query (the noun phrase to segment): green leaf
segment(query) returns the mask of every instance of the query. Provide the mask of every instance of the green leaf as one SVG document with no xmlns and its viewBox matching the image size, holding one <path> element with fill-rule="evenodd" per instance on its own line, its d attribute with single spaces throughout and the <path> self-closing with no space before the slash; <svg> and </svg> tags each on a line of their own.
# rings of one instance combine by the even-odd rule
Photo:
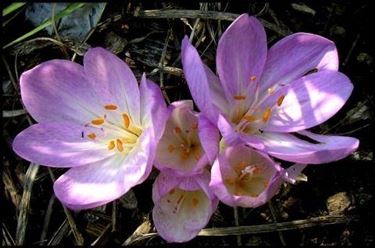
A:
<svg viewBox="0 0 375 248">
<path fill-rule="evenodd" d="M 9 5 L 5 8 L 3 9 L 2 14 L 3 17 L 9 14 L 10 14 L 20 8 L 27 3 L 21 2 L 15 2 L 17 3 L 13 3 Z"/>
<path fill-rule="evenodd" d="M 25 34 L 9 43 L 2 47 L 5 49 L 11 46 L 28 38 L 33 35 L 42 30 L 46 27 L 52 24 L 52 20 L 50 18 L 42 23 L 37 27 Z M 85 3 L 72 3 L 63 10 L 57 14 L 56 14 L 54 18 L 55 22 L 63 17 L 68 15 L 85 5 Z"/>
</svg>

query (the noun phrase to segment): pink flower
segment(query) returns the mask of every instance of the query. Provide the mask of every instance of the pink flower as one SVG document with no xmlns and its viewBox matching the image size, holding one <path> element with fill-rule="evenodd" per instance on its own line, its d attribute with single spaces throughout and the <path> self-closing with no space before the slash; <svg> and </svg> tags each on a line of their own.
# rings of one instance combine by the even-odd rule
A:
<svg viewBox="0 0 375 248">
<path fill-rule="evenodd" d="M 267 43 L 265 30 L 261 24 L 256 18 L 243 14 L 236 19 L 223 34 L 218 44 L 216 62 L 218 77 L 206 66 L 202 62 L 197 51 L 190 43 L 186 36 L 182 42 L 182 52 L 181 56 L 185 76 L 193 98 L 201 111 L 209 121 L 218 127 L 226 143 L 230 145 L 245 143 L 280 159 L 300 163 L 316 164 L 325 163 L 341 159 L 353 152 L 359 146 L 359 141 L 352 137 L 320 135 L 311 133 L 305 130 L 322 123 L 335 114 L 344 104 L 352 93 L 353 86 L 348 78 L 338 71 L 338 57 L 336 48 L 333 42 L 317 35 L 306 33 L 297 33 L 286 37 L 275 44 L 267 51 Z M 293 133 L 308 137 L 317 142 L 308 142 L 297 137 Z"/>
<path fill-rule="evenodd" d="M 296 179 L 299 175 L 306 165 L 297 164 L 290 167 L 286 170 L 281 167 L 268 156 L 243 144 L 227 147 L 220 153 L 211 170 L 211 176 L 210 187 L 219 200 L 230 206 L 236 206 L 254 208 L 261 206 L 267 202 L 279 191 L 281 184 L 285 181 L 295 183 Z"/>
<path fill-rule="evenodd" d="M 20 80 L 22 100 L 27 110 L 38 123 L 31 126 L 16 136 L 13 145 L 14 151 L 23 158 L 38 164 L 53 167 L 73 167 L 55 181 L 54 188 L 55 194 L 63 204 L 72 209 L 84 209 L 91 208 L 105 204 L 121 196 L 134 186 L 143 182 L 148 176 L 151 170 L 156 150 L 156 145 L 163 132 L 168 113 L 159 87 L 146 79 L 143 74 L 140 87 L 129 67 L 120 59 L 102 48 L 92 48 L 84 55 L 84 66 L 65 60 L 53 60 L 45 62 L 22 74 Z"/>
<path fill-rule="evenodd" d="M 209 187 L 210 175 L 207 169 L 210 163 L 206 151 L 211 154 L 213 160 L 216 155 L 219 135 L 215 127 L 203 118 L 199 118 L 199 114 L 193 111 L 193 102 L 190 100 L 181 101 L 175 102 L 170 105 L 171 113 L 166 125 L 164 133 L 158 145 L 155 161 L 155 165 L 161 172 L 157 178 L 153 186 L 153 200 L 155 205 L 153 211 L 153 218 L 155 226 L 158 232 L 163 238 L 169 242 L 185 242 L 191 240 L 198 234 L 200 230 L 206 226 L 211 216 L 216 209 L 218 204 L 216 196 L 212 193 Z M 214 144 L 213 148 L 209 144 Z"/>
</svg>

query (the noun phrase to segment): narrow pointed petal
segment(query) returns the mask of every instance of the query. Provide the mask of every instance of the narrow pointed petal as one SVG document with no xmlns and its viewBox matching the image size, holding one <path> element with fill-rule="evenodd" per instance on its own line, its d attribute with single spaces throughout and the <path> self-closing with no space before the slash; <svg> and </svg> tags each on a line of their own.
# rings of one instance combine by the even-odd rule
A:
<svg viewBox="0 0 375 248">
<path fill-rule="evenodd" d="M 97 47 L 88 50 L 84 57 L 84 69 L 89 81 L 100 96 L 104 104 L 113 103 L 119 106 L 121 111 L 124 112 L 129 113 L 133 120 L 138 126 L 140 123 L 140 95 L 137 81 L 133 73 L 126 63 L 116 56 L 105 49 Z"/>
<path fill-rule="evenodd" d="M 159 140 L 164 131 L 165 125 L 169 115 L 169 111 L 166 104 L 160 88 L 160 87 L 153 82 L 146 79 L 145 74 L 143 74 L 141 81 L 140 87 L 141 109 L 141 124 L 145 127 L 152 126 L 154 130 L 154 134 L 157 140 Z"/>
<path fill-rule="evenodd" d="M 22 100 L 27 110 L 36 121 L 43 122 L 69 121 L 82 124 L 96 117 L 94 112 L 100 112 L 101 108 L 97 105 L 95 101 L 98 97 L 95 93 L 86 77 L 82 66 L 73 62 L 62 60 L 52 60 L 43 63 L 23 73 L 20 78 L 20 83 Z"/>
<path fill-rule="evenodd" d="M 198 127 L 199 137 L 204 150 L 211 164 L 213 163 L 216 157 L 219 150 L 220 135 L 219 131 L 216 126 L 213 125 L 204 115 L 200 114 L 199 116 Z"/>
<path fill-rule="evenodd" d="M 140 138 L 138 146 L 126 156 L 117 155 L 107 159 L 83 166 L 71 168 L 57 180 L 54 185 L 54 190 L 57 197 L 64 205 L 72 209 L 76 210 L 92 208 L 103 205 L 120 197 L 128 191 L 132 187 L 143 182 L 148 176 L 151 171 L 155 145 L 151 130 L 145 130 Z"/>
<path fill-rule="evenodd" d="M 62 123 L 41 123 L 33 125 L 19 133 L 13 141 L 13 150 L 20 156 L 25 159 L 35 163 L 53 167 L 70 167 L 79 166 L 100 161 L 114 155 L 114 152 L 108 150 L 106 145 L 101 144 L 87 138 L 87 133 L 97 133 L 98 136 L 102 134 L 100 129 L 86 127 L 71 123 Z"/>
<path fill-rule="evenodd" d="M 283 175 L 284 180 L 290 183 L 294 184 L 298 181 L 298 177 L 300 176 L 302 172 L 307 166 L 307 164 L 295 164 L 284 170 Z"/>
<path fill-rule="evenodd" d="M 228 100 L 231 102 L 235 101 L 236 96 L 243 96 L 252 95 L 255 91 L 257 82 L 259 82 L 266 61 L 267 51 L 267 47 L 266 34 L 263 26 L 256 18 L 248 16 L 247 14 L 242 14 L 226 29 L 219 41 L 218 46 L 216 59 L 217 67 L 217 71 Z M 252 101 L 251 96 L 243 100 L 249 105 Z"/>
<path fill-rule="evenodd" d="M 281 132 L 293 132 L 303 130 L 320 124 L 327 120 L 339 111 L 351 94 L 353 86 L 349 79 L 343 74 L 339 72 L 326 70 L 320 72 L 314 73 L 301 78 L 284 87 L 266 99 L 261 108 L 271 107 L 274 106 L 271 116 L 267 124 L 263 129 L 264 131 Z M 280 97 L 284 97 L 280 107 L 276 104 Z"/>
<path fill-rule="evenodd" d="M 305 131 L 299 133 L 314 140 L 318 143 L 314 144 L 300 139 L 291 134 L 281 133 L 268 133 L 264 132 L 261 138 L 264 140 L 265 150 L 270 155 L 283 160 L 305 164 L 318 164 L 327 163 L 342 159 L 349 155 L 358 148 L 359 142 L 357 139 L 351 137 L 341 136 L 319 135 Z"/>
<path fill-rule="evenodd" d="M 261 92 L 266 93 L 268 88 L 273 87 L 277 87 L 281 84 L 286 85 L 295 80 L 303 76 L 315 68 L 319 71 L 326 70 L 338 71 L 338 56 L 335 44 L 331 41 L 321 36 L 308 33 L 295 33 L 284 38 L 271 47 L 268 53 L 267 61 L 265 67 L 262 77 L 260 86 Z"/>
<path fill-rule="evenodd" d="M 196 104 L 202 113 L 204 113 L 214 124 L 217 119 L 218 111 L 217 107 L 213 104 L 214 100 L 214 94 L 212 94 L 209 85 L 210 84 L 208 76 L 206 73 L 207 67 L 203 63 L 197 51 L 193 45 L 188 40 L 187 36 L 185 36 L 182 42 L 181 53 L 181 59 L 185 76 L 187 82 L 192 96 Z"/>
</svg>

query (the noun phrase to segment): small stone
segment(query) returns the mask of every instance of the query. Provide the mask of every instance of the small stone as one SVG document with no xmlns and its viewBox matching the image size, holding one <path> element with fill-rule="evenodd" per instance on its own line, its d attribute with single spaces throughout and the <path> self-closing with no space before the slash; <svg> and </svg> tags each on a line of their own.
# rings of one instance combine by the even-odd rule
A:
<svg viewBox="0 0 375 248">
<path fill-rule="evenodd" d="M 345 28 L 344 28 L 341 26 L 335 25 L 331 27 L 330 31 L 331 35 L 341 36 L 341 37 L 345 36 L 346 32 Z"/>
<path fill-rule="evenodd" d="M 331 196 L 328 198 L 326 203 L 328 211 L 330 215 L 338 215 L 342 214 L 348 209 L 351 204 L 351 201 L 346 192 L 340 192 L 336 194 Z"/>
<path fill-rule="evenodd" d="M 130 190 L 123 196 L 119 199 L 121 206 L 127 209 L 136 209 L 138 204 L 138 203 L 137 199 L 133 190 Z"/>
<path fill-rule="evenodd" d="M 363 53 L 359 53 L 357 57 L 357 61 L 361 63 L 364 63 L 370 66 L 371 65 L 373 64 L 373 60 L 372 56 L 369 55 L 369 54 L 362 52 Z"/>
<path fill-rule="evenodd" d="M 106 35 L 105 40 L 105 45 L 109 50 L 115 54 L 121 53 L 124 49 L 125 47 L 128 43 L 126 39 L 120 36 L 113 32 L 110 32 Z"/>
</svg>

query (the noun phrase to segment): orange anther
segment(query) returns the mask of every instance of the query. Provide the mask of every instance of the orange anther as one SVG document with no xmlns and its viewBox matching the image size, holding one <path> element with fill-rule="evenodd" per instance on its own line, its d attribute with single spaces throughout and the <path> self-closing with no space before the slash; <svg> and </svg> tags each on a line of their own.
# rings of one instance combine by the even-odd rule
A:
<svg viewBox="0 0 375 248">
<path fill-rule="evenodd" d="M 168 146 L 168 150 L 171 154 L 174 150 L 176 148 L 171 144 L 169 145 Z"/>
<path fill-rule="evenodd" d="M 192 125 L 192 129 L 194 130 L 198 128 L 198 123 L 196 122 L 195 121 Z"/>
<path fill-rule="evenodd" d="M 100 125 L 104 123 L 104 119 L 102 118 L 98 118 L 93 120 L 90 122 L 94 125 Z"/>
<path fill-rule="evenodd" d="M 184 195 L 180 195 L 180 196 L 177 201 L 177 204 L 180 204 L 181 200 L 182 201 L 184 197 Z"/>
<path fill-rule="evenodd" d="M 246 115 L 242 118 L 245 120 L 249 122 L 252 122 L 256 120 L 256 117 L 252 115 Z"/>
<path fill-rule="evenodd" d="M 179 133 L 183 132 L 182 131 L 180 127 L 175 127 L 174 129 L 175 133 L 179 134 Z"/>
<path fill-rule="evenodd" d="M 91 133 L 87 135 L 88 138 L 92 140 L 95 140 L 96 136 L 96 134 L 95 133 Z"/>
<path fill-rule="evenodd" d="M 262 118 L 263 122 L 267 122 L 269 119 L 271 115 L 271 109 L 269 106 L 264 112 Z"/>
<path fill-rule="evenodd" d="M 192 207 L 195 208 L 196 208 L 199 202 L 199 200 L 197 198 L 193 197 L 192 200 Z"/>
<path fill-rule="evenodd" d="M 168 193 L 172 195 L 173 193 L 174 195 L 175 189 L 174 188 Z"/>
<path fill-rule="evenodd" d="M 254 81 L 258 78 L 254 75 L 250 77 L 251 82 L 252 81 Z"/>
<path fill-rule="evenodd" d="M 129 128 L 130 122 L 130 116 L 129 118 L 128 114 L 124 113 L 122 114 L 124 125 L 126 129 Z"/>
<path fill-rule="evenodd" d="M 113 140 L 109 142 L 108 145 L 108 150 L 111 150 L 115 148 L 115 143 Z"/>
<path fill-rule="evenodd" d="M 116 105 L 112 104 L 107 104 L 109 105 L 105 105 L 104 108 L 107 110 L 116 110 L 118 107 Z"/>
<path fill-rule="evenodd" d="M 245 100 L 246 98 L 246 96 L 242 95 L 235 95 L 234 98 L 236 100 Z"/>
<path fill-rule="evenodd" d="M 243 161 L 238 164 L 239 169 L 243 170 L 247 165 L 246 162 Z"/>
<path fill-rule="evenodd" d="M 281 106 L 282 103 L 285 97 L 285 95 L 280 96 L 277 100 L 277 105 L 280 106 Z"/>
<path fill-rule="evenodd" d="M 116 145 L 119 152 L 122 152 L 124 150 L 122 141 L 119 139 L 116 140 Z"/>
</svg>

